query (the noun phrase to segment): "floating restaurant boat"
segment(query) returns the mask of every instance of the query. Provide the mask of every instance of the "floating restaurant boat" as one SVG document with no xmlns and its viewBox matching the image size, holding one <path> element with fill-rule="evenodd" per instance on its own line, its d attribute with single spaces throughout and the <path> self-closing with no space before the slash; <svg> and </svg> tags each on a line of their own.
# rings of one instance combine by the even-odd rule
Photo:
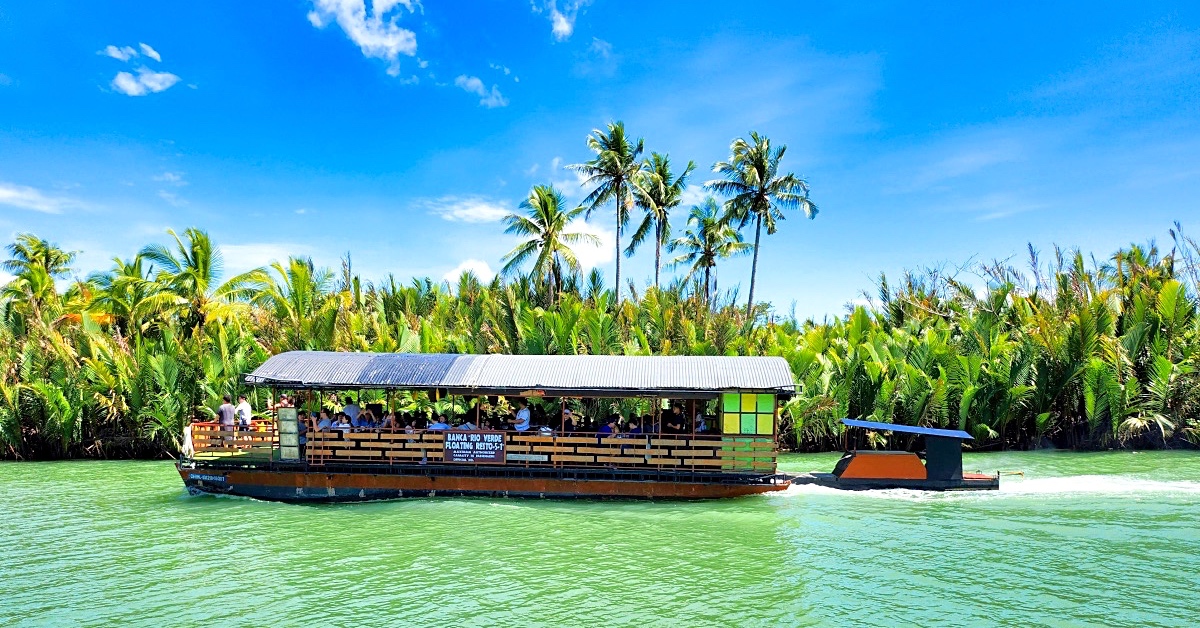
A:
<svg viewBox="0 0 1200 628">
<path fill-rule="evenodd" d="M 192 423 L 192 451 L 179 460 L 177 468 L 189 492 L 236 495 L 278 501 L 352 501 L 434 496 L 486 496 L 697 499 L 730 497 L 781 490 L 790 482 L 776 471 L 779 404 L 794 394 L 794 379 L 786 361 L 779 357 L 478 355 L 287 352 L 272 357 L 244 379 L 249 385 L 294 393 L 311 413 L 329 392 L 373 391 L 380 410 L 389 410 L 396 395 L 426 393 L 429 400 L 456 400 L 471 408 L 461 417 L 481 427 L 483 405 L 524 398 L 555 409 L 587 400 L 594 408 L 623 399 L 640 399 L 658 418 L 666 401 L 683 405 L 689 428 L 667 433 L 661 424 L 645 433 L 619 434 L 572 431 L 566 421 L 556 416 L 540 429 L 524 431 L 476 429 L 413 429 L 396 426 L 324 431 L 299 429 L 296 408 L 279 408 L 270 420 L 259 422 L 248 431 L 233 431 L 214 423 Z M 708 409 L 706 429 L 698 431 L 692 418 Z"/>
<path fill-rule="evenodd" d="M 910 426 L 843 418 L 842 423 L 849 428 L 860 428 L 877 431 L 913 434 L 924 438 L 925 451 L 923 455 L 906 451 L 851 450 L 849 446 L 832 473 L 808 473 L 786 476 L 793 484 L 802 485 L 808 484 L 848 490 L 894 489 L 908 489 L 946 491 L 973 490 L 997 490 L 999 486 L 999 474 L 991 475 L 963 472 L 962 442 L 974 438 L 964 431 Z M 847 429 L 847 443 L 852 442 Z"/>
</svg>

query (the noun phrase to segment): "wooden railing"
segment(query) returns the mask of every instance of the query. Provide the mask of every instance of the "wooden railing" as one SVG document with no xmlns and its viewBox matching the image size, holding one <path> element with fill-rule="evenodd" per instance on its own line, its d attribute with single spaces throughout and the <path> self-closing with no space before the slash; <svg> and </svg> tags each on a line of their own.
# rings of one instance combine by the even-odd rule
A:
<svg viewBox="0 0 1200 628">
<path fill-rule="evenodd" d="M 193 451 L 193 458 L 200 460 L 235 457 L 242 459 L 256 459 L 270 460 L 277 445 L 277 439 L 274 421 L 255 420 L 249 428 L 224 429 L 220 424 L 209 422 L 195 422 L 191 424 Z"/>
<path fill-rule="evenodd" d="M 627 435 L 623 437 L 608 435 L 574 433 L 559 435 L 546 435 L 530 432 L 504 432 L 507 466 L 604 467 L 733 472 L 775 472 L 777 450 L 772 439 L 763 437 L 704 435 Z M 374 463 L 386 465 L 407 463 L 442 464 L 445 433 L 441 431 L 421 431 L 409 433 L 399 430 L 377 430 L 308 432 L 306 455 L 309 464 L 320 465 L 339 462 Z"/>
</svg>

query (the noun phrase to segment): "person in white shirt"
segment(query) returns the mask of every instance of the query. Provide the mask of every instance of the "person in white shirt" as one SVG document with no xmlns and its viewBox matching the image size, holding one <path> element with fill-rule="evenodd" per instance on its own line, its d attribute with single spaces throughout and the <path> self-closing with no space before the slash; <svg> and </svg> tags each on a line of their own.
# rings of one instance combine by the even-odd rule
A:
<svg viewBox="0 0 1200 628">
<path fill-rule="evenodd" d="M 356 424 L 360 411 L 359 406 L 353 402 L 351 398 L 348 395 L 345 399 L 345 405 L 342 412 L 348 416 L 352 424 Z"/>
<path fill-rule="evenodd" d="M 525 399 L 518 399 L 518 409 L 513 418 L 507 421 L 512 425 L 514 430 L 519 431 L 528 431 L 530 428 L 530 412 L 527 406 L 528 405 Z"/>
<path fill-rule="evenodd" d="M 247 396 L 243 394 L 238 396 L 239 402 L 235 409 L 235 414 L 238 420 L 239 425 L 244 428 L 249 428 L 253 412 L 251 407 L 247 400 Z"/>
</svg>

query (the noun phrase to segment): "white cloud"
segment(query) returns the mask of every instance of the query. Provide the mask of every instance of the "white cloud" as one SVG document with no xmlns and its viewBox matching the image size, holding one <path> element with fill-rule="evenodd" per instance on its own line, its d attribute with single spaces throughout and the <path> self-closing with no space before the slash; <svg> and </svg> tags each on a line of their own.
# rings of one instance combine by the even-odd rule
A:
<svg viewBox="0 0 1200 628">
<path fill-rule="evenodd" d="M 448 221 L 457 222 L 479 223 L 496 222 L 501 220 L 511 212 L 509 208 L 498 203 L 478 197 L 464 197 L 449 196 L 425 203 L 436 214 Z"/>
<path fill-rule="evenodd" d="M 499 64 L 493 63 L 489 63 L 489 67 L 492 69 L 503 72 L 506 76 L 511 74 L 511 70 L 507 67 Z"/>
<path fill-rule="evenodd" d="M 137 57 L 139 53 L 133 47 L 129 46 L 118 47 L 114 45 L 108 45 L 96 54 L 104 55 L 122 61 L 127 61 L 133 57 Z"/>
<path fill-rule="evenodd" d="M 468 92 L 481 96 L 480 105 L 489 108 L 503 107 L 508 105 L 508 101 L 499 91 L 497 86 L 493 85 L 490 92 L 478 77 L 464 75 L 460 75 L 455 80 L 455 85 Z"/>
<path fill-rule="evenodd" d="M 119 72 L 113 80 L 111 84 L 114 89 L 129 96 L 141 96 L 166 90 L 175 84 L 180 80 L 178 76 L 168 72 L 155 72 L 143 67 L 139 68 L 136 76 L 128 72 Z"/>
<path fill-rule="evenodd" d="M 14 278 L 14 276 L 0 269 L 0 287 L 4 286 Z"/>
<path fill-rule="evenodd" d="M 158 196 L 169 204 L 174 207 L 180 207 L 186 205 L 187 201 L 181 198 L 176 194 L 165 190 L 158 190 Z"/>
<path fill-rule="evenodd" d="M 44 213 L 57 214 L 68 208 L 85 206 L 77 200 L 66 197 L 50 196 L 32 187 L 0 182 L 0 205 L 6 205 Z"/>
<path fill-rule="evenodd" d="M 187 181 L 183 178 L 183 173 L 173 172 L 168 171 L 154 177 L 153 180 L 166 183 L 177 186 L 182 186 L 187 185 Z"/>
<path fill-rule="evenodd" d="M 417 48 L 415 32 L 398 26 L 397 21 L 402 13 L 392 11 L 401 5 L 411 13 L 420 5 L 410 0 L 375 0 L 369 13 L 366 7 L 366 0 L 313 0 L 313 10 L 308 13 L 307 18 L 314 27 L 321 28 L 334 21 L 340 26 L 349 39 L 357 45 L 366 57 L 383 59 L 389 62 L 388 75 L 399 76 L 399 55 L 414 56 Z"/>
<path fill-rule="evenodd" d="M 6 74 L 0 73 L 0 87 L 4 87 L 9 86 L 13 84 L 13 79 Z"/>
<path fill-rule="evenodd" d="M 696 184 L 690 184 L 685 187 L 680 197 L 680 203 L 679 207 L 686 213 L 692 206 L 702 204 L 705 198 L 712 193 L 705 190 L 702 185 Z"/>
<path fill-rule="evenodd" d="M 476 259 L 465 259 L 453 269 L 447 272 L 442 276 L 443 280 L 451 283 L 457 282 L 463 273 L 467 271 L 474 273 L 477 278 L 482 282 L 489 282 L 496 275 L 487 262 Z"/>
<path fill-rule="evenodd" d="M 564 0 L 560 10 L 558 0 L 532 0 L 532 10 L 538 14 L 545 13 L 552 24 L 552 34 L 555 40 L 564 41 L 572 35 L 579 11 L 584 7 L 590 4 L 591 0 Z"/>
<path fill-rule="evenodd" d="M 159 53 L 153 48 L 147 44 L 143 43 L 139 43 L 139 46 L 142 52 L 145 56 L 161 62 L 161 57 Z"/>
<path fill-rule="evenodd" d="M 586 272 L 595 267 L 604 265 L 613 262 L 616 244 L 614 232 L 598 225 L 581 219 L 576 219 L 567 225 L 566 233 L 589 233 L 599 238 L 601 244 L 595 245 L 584 243 L 576 244 L 572 248 L 584 272 Z"/>
<path fill-rule="evenodd" d="M 286 263 L 290 256 L 308 256 L 311 250 L 308 246 L 295 243 L 277 242 L 269 243 L 224 244 L 219 246 L 225 266 L 226 276 L 230 276 L 248 271 L 256 268 L 265 267 L 274 262 Z"/>
</svg>

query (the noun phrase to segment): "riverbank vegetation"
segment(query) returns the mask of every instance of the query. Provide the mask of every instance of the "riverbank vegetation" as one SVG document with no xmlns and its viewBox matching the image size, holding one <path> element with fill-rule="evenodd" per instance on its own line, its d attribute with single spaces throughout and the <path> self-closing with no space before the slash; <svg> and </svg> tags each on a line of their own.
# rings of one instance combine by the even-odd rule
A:
<svg viewBox="0 0 1200 628">
<path fill-rule="evenodd" d="M 779 171 L 783 151 L 759 136 L 736 141 L 708 187 L 720 196 L 681 211 L 679 198 L 692 164 L 674 173 L 666 155 L 638 161 L 642 141 L 632 142 L 616 124 L 588 139 L 597 159 L 578 167 L 595 188 L 581 208 L 567 207 L 557 189 L 538 185 L 506 221 L 508 232 L 526 239 L 505 258 L 505 273 L 485 283 L 468 271 L 452 284 L 428 279 L 362 278 L 346 259 L 338 270 L 296 256 L 238 276 L 224 277 L 220 249 L 203 230 L 192 228 L 113 263 L 112 269 L 81 277 L 74 270 L 75 254 L 29 233 L 9 244 L 4 269 L 15 277 L 0 292 L 0 457 L 13 458 L 164 456 L 176 452 L 187 421 L 212 417 L 222 395 L 244 391 L 239 379 L 275 352 L 298 350 L 575 354 L 777 355 L 788 360 L 797 379 L 797 394 L 783 410 L 784 444 L 807 451 L 838 448 L 841 416 L 960 428 L 975 434 L 977 449 L 1026 448 L 1190 447 L 1200 443 L 1200 246 L 1174 225 L 1170 248 L 1133 244 L 1102 258 L 1057 247 L 1045 257 L 1031 247 L 1025 262 L 999 261 L 954 270 L 928 269 L 878 279 L 861 303 L 825 320 L 798 320 L 765 303 L 738 300 L 738 288 L 718 290 L 715 273 L 728 256 L 756 254 L 764 225 L 769 235 L 788 209 L 811 218 L 816 212 L 804 180 Z M 571 250 L 588 239 L 564 231 L 571 218 L 611 202 L 620 227 L 639 208 L 645 215 L 625 253 L 652 242 L 658 267 L 678 271 L 644 286 L 607 284 L 600 270 L 583 273 Z M 670 218 L 688 212 L 683 234 L 671 238 Z M 754 243 L 744 241 L 741 228 L 753 229 Z"/>
</svg>

